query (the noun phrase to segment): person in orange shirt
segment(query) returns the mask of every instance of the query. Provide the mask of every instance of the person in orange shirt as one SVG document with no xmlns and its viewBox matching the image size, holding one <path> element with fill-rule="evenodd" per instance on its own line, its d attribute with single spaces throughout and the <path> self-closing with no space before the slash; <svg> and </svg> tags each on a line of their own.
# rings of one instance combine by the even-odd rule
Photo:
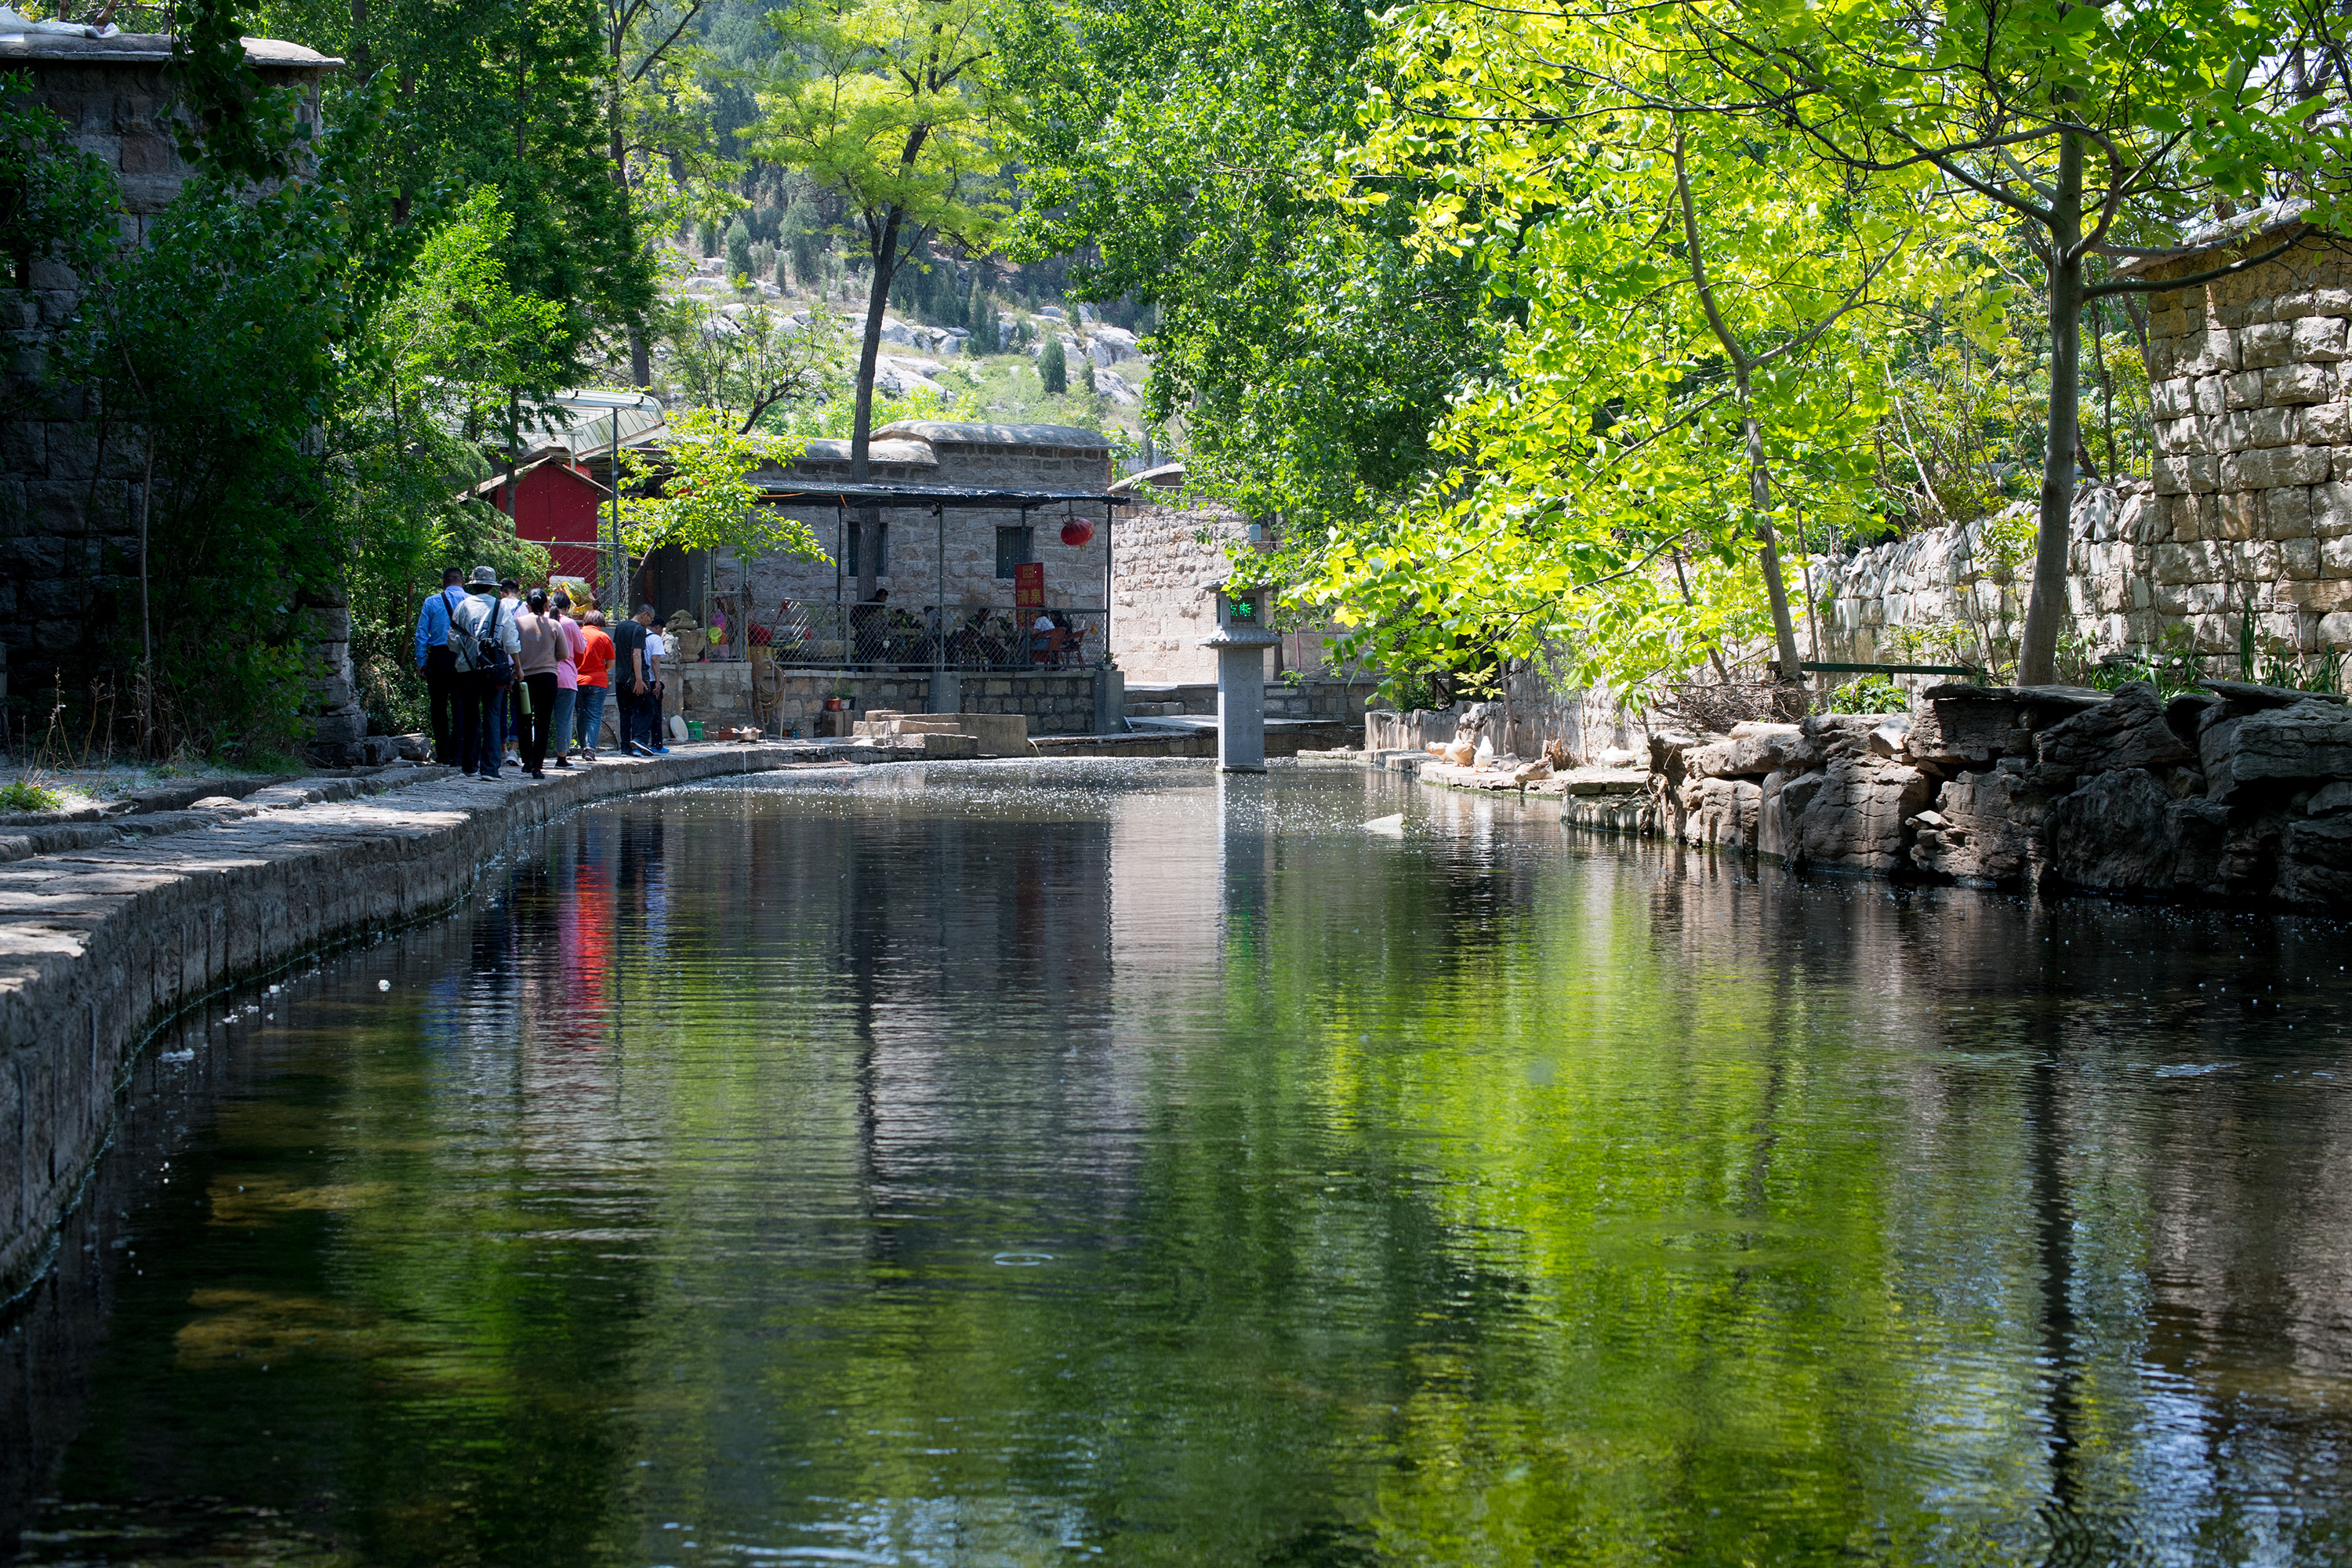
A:
<svg viewBox="0 0 2352 1568">
<path fill-rule="evenodd" d="M 577 666 L 577 700 L 575 705 L 577 747 L 583 761 L 597 761 L 593 744 L 599 737 L 604 711 L 610 689 L 611 670 L 615 647 L 609 635 L 604 630 L 604 618 L 601 611 L 590 610 L 581 620 L 583 645 Z"/>
</svg>

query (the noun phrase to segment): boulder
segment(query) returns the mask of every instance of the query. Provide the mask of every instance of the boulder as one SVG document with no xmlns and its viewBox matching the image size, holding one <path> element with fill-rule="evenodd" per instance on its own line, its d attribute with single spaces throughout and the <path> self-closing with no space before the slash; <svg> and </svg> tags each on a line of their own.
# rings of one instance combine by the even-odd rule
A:
<svg viewBox="0 0 2352 1568">
<path fill-rule="evenodd" d="M 1682 837 L 1692 845 L 1745 851 L 1756 848 L 1758 816 L 1761 799 L 1761 786 L 1749 780 L 1717 776 L 1689 781 L 1683 786 L 1686 813 Z"/>
<path fill-rule="evenodd" d="M 1926 773 L 1911 765 L 1849 749 L 1834 752 L 1822 772 L 1821 783 L 1796 819 L 1796 853 L 1799 863 L 1815 868 L 1888 874 L 1907 864 L 1906 840 L 1911 817 L 1929 805 L 1933 787 Z"/>
<path fill-rule="evenodd" d="M 1796 824 L 1827 776 L 1822 771 L 1776 772 L 1767 776 L 1760 784 L 1757 836 L 1757 853 L 1788 861 L 1796 858 L 1799 843 Z"/>
<path fill-rule="evenodd" d="M 1680 785 L 1685 776 L 1685 758 L 1688 752 L 1705 743 L 1701 738 L 1677 731 L 1661 731 L 1650 734 L 1648 744 L 1651 772 L 1660 777 L 1670 790 Z"/>
<path fill-rule="evenodd" d="M 2340 703 L 2311 699 L 2290 707 L 2271 707 L 2240 716 L 2223 709 L 2210 710 L 2199 736 L 2199 752 L 2207 781 L 2207 796 L 2217 803 L 2232 803 L 2247 786 L 2352 780 L 2352 710 Z"/>
<path fill-rule="evenodd" d="M 1989 700 L 1983 694 L 1990 689 L 1962 685 L 1931 688 L 1906 739 L 1908 760 L 1919 765 L 1952 769 L 1989 769 L 2002 757 L 2031 756 L 2033 733 L 2021 723 L 2024 705 L 2021 700 Z"/>
<path fill-rule="evenodd" d="M 2341 910 L 2352 904 L 2352 816 L 2332 814 L 2287 823 L 2280 837 L 2275 896 L 2286 903 L 2301 908 Z"/>
<path fill-rule="evenodd" d="M 1819 764 L 1822 749 L 1796 724 L 1743 723 L 1734 728 L 1731 738 L 1732 752 L 1726 772 L 1737 776 L 1760 777 L 1776 771 L 1801 772 Z"/>
<path fill-rule="evenodd" d="M 1906 746 L 1910 763 L 1936 769 L 1987 769 L 2004 756 L 2033 756 L 2033 733 L 2107 700 L 2107 694 L 2090 689 L 2064 686 L 1995 687 L 1952 681 L 1926 689 Z"/>
<path fill-rule="evenodd" d="M 2208 679 L 2198 680 L 2198 685 L 2242 710 L 2292 707 L 2311 700 L 2344 705 L 2348 700 L 2345 696 L 2334 693 L 2312 692 L 2251 682 Z"/>
<path fill-rule="evenodd" d="M 2210 886 L 2225 847 L 2226 821 L 2199 799 L 2178 800 L 2170 787 L 2147 769 L 2131 768 L 2101 773 L 2079 788 L 2051 802 L 2044 815 L 2044 838 L 2053 872 L 2074 887 L 2114 893 L 2163 893 Z"/>
<path fill-rule="evenodd" d="M 1933 811 L 1921 813 L 1911 860 L 1921 869 L 1969 886 L 1987 887 L 2032 883 L 2045 855 L 2042 837 L 2047 796 L 2015 758 L 2008 765 L 1964 773 L 1944 784 Z"/>
<path fill-rule="evenodd" d="M 2307 815 L 2315 818 L 2352 812 L 2352 782 L 2336 782 L 2326 784 L 2313 794 L 2305 808 Z"/>
<path fill-rule="evenodd" d="M 2197 761 L 2197 753 L 2168 727 L 2155 688 L 2145 682 L 2130 682 L 2117 689 L 2111 700 L 2081 710 L 2040 733 L 2037 752 L 2042 768 L 2055 778 L 2078 778 L 2132 769 L 2168 769 Z"/>
<path fill-rule="evenodd" d="M 1696 780 L 1717 776 L 1733 776 L 1737 742 L 1726 738 L 1717 738 L 1686 750 L 1682 758 L 1685 780 Z"/>
<path fill-rule="evenodd" d="M 1874 753 L 1883 757 L 1898 757 L 1906 755 L 1908 735 L 1913 726 L 1912 717 L 1906 713 L 1890 718 L 1872 730 L 1868 737 L 1868 742 Z"/>
</svg>

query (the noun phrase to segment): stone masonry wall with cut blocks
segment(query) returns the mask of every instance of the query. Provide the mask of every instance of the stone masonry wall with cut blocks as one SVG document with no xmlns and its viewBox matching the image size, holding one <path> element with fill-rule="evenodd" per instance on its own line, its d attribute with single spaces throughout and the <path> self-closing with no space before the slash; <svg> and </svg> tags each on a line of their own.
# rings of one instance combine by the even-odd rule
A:
<svg viewBox="0 0 2352 1568">
<path fill-rule="evenodd" d="M 0 703 L 9 710 L 11 735 L 32 706 L 45 701 L 61 669 L 81 670 L 104 661 L 113 632 L 105 613 L 114 583 L 137 570 L 133 486 L 140 475 L 136 442 L 120 429 L 103 433 L 76 391 L 47 384 L 45 370 L 49 342 L 79 304 L 81 280 L 61 264 L 36 259 L 20 288 L 0 289 L 0 407 L 7 411 L 0 426 Z M 26 33 L 0 39 L 0 71 L 25 73 L 30 98 L 64 120 L 72 146 L 97 154 L 116 175 L 123 202 L 118 218 L 124 246 L 145 244 L 153 222 L 181 190 L 191 170 L 179 157 L 171 127 L 173 90 L 166 76 L 172 41 L 163 36 L 125 34 L 103 40 Z M 340 63 L 294 44 L 247 38 L 247 58 L 272 86 L 309 86 L 299 112 L 315 130 L 318 121 L 317 83 Z M 311 674 L 333 696 L 335 649 L 327 647 Z M 348 677 L 348 626 L 341 642 Z"/>
<path fill-rule="evenodd" d="M 795 731 L 803 738 L 814 737 L 827 721 L 841 721 L 841 734 L 858 715 L 876 709 L 921 713 L 927 710 L 930 680 L 928 671 L 871 671 L 854 674 L 803 669 L 756 660 L 681 664 L 677 679 L 668 682 L 667 711 L 709 725 L 756 725 L 772 736 Z M 1082 671 L 961 677 L 958 689 L 959 711 L 1026 716 L 1031 734 L 1086 734 L 1093 731 L 1097 714 L 1097 673 Z M 845 700 L 846 709 L 828 714 L 825 702 L 835 696 Z"/>
<path fill-rule="evenodd" d="M 2074 633 L 2096 651 L 2158 652 L 2188 647 L 2216 668 L 2233 660 L 2250 606 L 2261 653 L 2307 659 L 2352 648 L 2352 248 L 2326 237 L 2289 230 L 2296 241 L 2287 255 L 2216 283 L 2150 293 L 2150 362 L 2157 453 L 2152 480 L 2084 484 L 2075 502 L 2068 558 Z M 1840 560 L 1819 556 L 1801 564 L 1821 605 L 1823 658 L 1839 662 L 1907 662 L 1901 632 L 1973 623 L 2016 636 L 2030 567 L 1999 568 L 1984 537 L 1996 520 L 1928 531 Z M 2227 247 L 2214 244 L 2147 268 L 2151 281 L 2182 276 L 2227 259 Z M 2271 244 L 2278 231 L 2231 244 Z"/>
</svg>

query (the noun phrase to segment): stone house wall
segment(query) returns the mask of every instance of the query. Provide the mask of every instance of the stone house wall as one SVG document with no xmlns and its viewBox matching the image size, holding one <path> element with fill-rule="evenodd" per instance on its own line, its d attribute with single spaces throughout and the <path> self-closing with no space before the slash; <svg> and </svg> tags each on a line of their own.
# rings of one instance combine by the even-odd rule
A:
<svg viewBox="0 0 2352 1568">
<path fill-rule="evenodd" d="M 1184 489 L 1182 467 L 1171 464 L 1121 483 L 1142 501 L 1116 523 L 1113 575 L 1114 645 L 1130 686 L 1215 682 L 1217 656 L 1199 644 L 1215 630 L 1214 588 L 1230 575 L 1233 551 L 1252 548 L 1245 517 L 1223 501 Z M 1275 624 L 1283 639 L 1265 652 L 1265 678 L 1353 679 L 1361 672 L 1328 670 L 1325 638 L 1319 628 L 1292 626 L 1277 610 Z M 1360 710 L 1344 717 L 1351 723 L 1360 719 Z"/>
<path fill-rule="evenodd" d="M 926 712 L 931 679 L 925 670 L 881 670 L 850 674 L 764 666 L 765 660 L 685 663 L 669 687 L 666 710 L 712 724 L 754 724 L 775 734 L 796 731 L 803 738 L 815 737 L 827 699 L 846 699 L 845 720 L 876 709 Z M 964 675 L 958 684 L 959 711 L 1025 715 L 1031 735 L 1092 733 L 1097 709 L 1097 674 L 1090 671 Z"/>
<path fill-rule="evenodd" d="M 101 663 L 114 630 L 105 618 L 112 583 L 136 568 L 133 486 L 139 476 L 135 442 L 118 428 L 104 441 L 75 390 L 47 385 L 44 376 L 48 343 L 79 305 L 81 282 L 68 268 L 47 260 L 34 262 L 21 289 L 0 288 L 0 709 L 11 710 L 10 734 L 66 671 Z M 140 246 L 189 175 L 172 134 L 173 90 L 166 76 L 172 41 L 164 36 L 125 34 L 100 40 L 27 33 L 0 40 L 0 71 L 23 72 L 30 79 L 29 99 L 62 118 L 73 145 L 102 158 L 120 182 L 121 244 Z M 316 84 L 341 63 L 294 44 L 247 38 L 247 58 L 272 85 L 309 85 L 301 114 L 316 129 L 320 110 Z M 335 710 L 350 702 L 347 616 L 340 672 L 327 648 L 314 672 L 314 699 Z"/>
<path fill-rule="evenodd" d="M 908 420 L 876 431 L 870 482 L 957 488 L 1104 492 L 1110 479 L 1109 444 L 1097 434 L 1072 427 L 998 426 Z M 847 575 L 841 512 L 832 505 L 786 510 L 810 526 L 830 557 L 818 561 L 771 552 L 751 562 L 748 574 L 753 618 L 771 622 L 788 600 L 826 624 L 835 602 L 855 603 L 856 580 Z M 996 575 L 997 530 L 1024 521 L 1019 509 L 947 511 L 944 518 L 946 603 L 970 608 L 1013 605 L 1013 583 Z M 1100 506 L 1076 510 L 1096 531 L 1082 547 L 1063 544 L 1064 507 L 1032 509 L 1033 558 L 1045 563 L 1048 605 L 1099 610 L 1104 604 L 1107 542 Z M 887 509 L 887 566 L 876 580 L 900 606 L 926 606 L 940 600 L 941 520 L 921 509 Z M 754 476 L 757 483 L 820 485 L 848 482 L 847 443 L 824 440 L 786 468 Z M 740 563 L 726 559 L 714 565 L 713 591 L 740 593 L 746 574 Z"/>
<path fill-rule="evenodd" d="M 2077 632 L 2096 651 L 2158 651 L 2189 646 L 2209 661 L 2234 657 L 2250 603 L 2263 652 L 2305 657 L 2352 649 L 2352 258 L 2335 240 L 2290 228 L 2226 237 L 2147 268 L 2151 279 L 2185 276 L 2227 259 L 2228 247 L 2296 237 L 2287 255 L 2219 282 L 2150 294 L 2150 352 L 2157 452 L 2153 479 L 2084 485 L 2075 501 L 2070 553 L 2070 597 Z M 1818 556 L 1790 573 L 1793 584 L 1811 567 L 1825 659 L 1845 662 L 1904 661 L 1902 631 L 1972 625 L 2013 637 L 2021 624 L 2029 566 L 2013 575 L 1992 565 L 1983 535 L 1993 521 L 2030 519 L 2031 503 L 2019 503 L 2000 519 L 1935 530 L 1838 560 Z"/>
</svg>

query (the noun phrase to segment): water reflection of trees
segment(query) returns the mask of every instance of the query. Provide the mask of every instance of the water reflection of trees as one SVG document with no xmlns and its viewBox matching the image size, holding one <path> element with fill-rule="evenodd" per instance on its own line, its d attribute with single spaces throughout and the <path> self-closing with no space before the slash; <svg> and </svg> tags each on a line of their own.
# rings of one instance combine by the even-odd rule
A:
<svg viewBox="0 0 2352 1568">
<path fill-rule="evenodd" d="M 1050 798 L 876 784 L 770 803 L 709 791 L 583 816 L 536 840 L 467 920 L 406 940 L 407 963 L 447 984 L 416 1014 L 306 1044 L 291 1114 L 282 1083 L 224 1117 L 216 1158 L 374 1194 L 360 1206 L 294 1213 L 251 1244 L 191 1231 L 189 1255 L 374 1326 L 368 1356 L 300 1370 L 318 1466 L 273 1479 L 229 1473 L 268 1416 L 152 1352 L 107 1352 L 80 1484 L 144 1474 L 302 1501 L 331 1490 L 342 1526 L 381 1561 L 585 1561 L 637 1554 L 646 1501 L 884 1556 L 1049 1556 L 1066 1539 L 1132 1562 L 2036 1560 L 2062 1542 L 2092 1555 L 2322 1555 L 2345 1387 L 2352 1165 L 2306 1070 L 2339 1054 L 2315 933 L 2288 922 L 1799 881 L 1716 858 L 1568 841 L 1507 804 L 1444 799 L 1442 837 L 1374 838 L 1353 825 L 1395 807 L 1378 780 L 1276 781 L 1275 805 L 1173 772 L 1135 791 Z M 184 1288 L 130 1317 L 163 1347 L 191 1321 Z"/>
</svg>

